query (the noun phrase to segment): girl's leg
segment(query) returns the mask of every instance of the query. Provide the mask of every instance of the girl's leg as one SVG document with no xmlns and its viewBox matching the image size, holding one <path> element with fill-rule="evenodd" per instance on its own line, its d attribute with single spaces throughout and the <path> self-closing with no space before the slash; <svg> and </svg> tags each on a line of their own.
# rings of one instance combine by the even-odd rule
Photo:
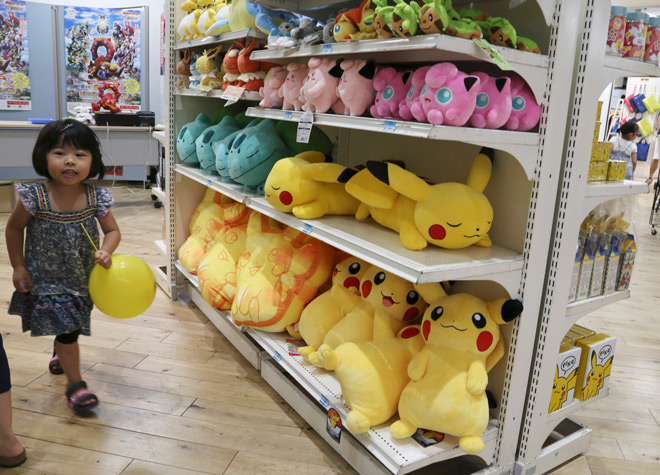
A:
<svg viewBox="0 0 660 475">
<path fill-rule="evenodd" d="M 19 455 L 23 452 L 23 447 L 15 436 L 12 429 L 12 409 L 11 390 L 0 394 L 0 457 L 14 457 Z"/>
<path fill-rule="evenodd" d="M 67 387 L 82 380 L 80 369 L 80 353 L 77 339 L 79 332 L 78 331 L 64 335 L 59 335 L 56 340 L 56 352 L 59 358 L 61 366 L 67 379 Z M 90 398 L 84 405 L 94 404 L 96 401 Z M 78 392 L 77 390 L 74 394 Z"/>
</svg>

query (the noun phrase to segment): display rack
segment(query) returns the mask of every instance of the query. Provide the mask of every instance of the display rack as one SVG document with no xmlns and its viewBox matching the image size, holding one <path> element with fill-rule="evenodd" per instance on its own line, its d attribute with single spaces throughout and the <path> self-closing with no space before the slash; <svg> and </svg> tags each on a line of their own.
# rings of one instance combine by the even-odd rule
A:
<svg viewBox="0 0 660 475">
<path fill-rule="evenodd" d="M 521 317 L 503 329 L 509 355 L 492 370 L 489 385 L 499 407 L 491 412 L 492 422 L 485 436 L 486 448 L 480 457 L 488 467 L 483 473 L 504 473 L 513 469 L 518 444 L 530 368 L 529 363 L 534 347 L 556 202 L 570 94 L 565 85 L 571 82 L 577 42 L 574 32 L 580 2 L 566 0 L 527 2 L 510 14 L 523 17 L 532 11 L 524 28 L 537 28 L 548 55 L 534 55 L 512 51 L 504 51 L 533 89 L 543 108 L 538 132 L 526 133 L 442 127 L 396 121 L 391 131 L 389 121 L 316 114 L 316 125 L 339 130 L 338 162 L 354 166 L 361 157 L 391 149 L 406 154 L 413 146 L 416 153 L 405 159 L 414 163 L 419 173 L 429 173 L 431 180 L 440 174 L 464 180 L 470 160 L 451 160 L 452 155 L 472 153 L 478 144 L 496 148 L 493 177 L 486 192 L 498 216 L 491 230 L 494 248 L 451 251 L 435 248 L 413 253 L 403 248 L 396 233 L 346 217 L 330 216 L 307 222 L 273 209 L 263 198 L 200 170 L 177 162 L 175 151 L 176 131 L 200 112 L 213 111 L 213 101 L 195 100 L 196 111 L 186 107 L 187 96 L 174 96 L 174 49 L 170 51 L 169 81 L 170 127 L 169 143 L 170 199 L 170 278 L 176 286 L 177 275 L 185 277 L 179 288 L 190 292 L 192 298 L 223 334 L 236 339 L 236 327 L 228 326 L 226 315 L 222 318 L 203 301 L 193 278 L 176 267 L 176 251 L 186 237 L 188 221 L 207 186 L 271 217 L 414 282 L 434 282 L 450 278 L 468 286 L 476 294 L 482 292 L 522 299 L 525 308 Z M 262 375 L 324 439 L 361 473 L 381 471 L 404 473 L 432 464 L 442 470 L 443 462 L 462 460 L 464 455 L 449 437 L 446 445 L 422 449 L 411 441 L 391 442 L 401 454 L 384 455 L 372 435 L 342 437 L 340 445 L 333 442 L 325 432 L 325 409 L 318 399 L 332 401 L 344 418 L 347 411 L 337 390 L 328 395 L 311 381 L 301 362 L 284 355 L 282 336 L 249 331 L 237 332 L 265 350 L 260 365 Z M 443 61 L 460 55 L 476 68 L 498 71 L 475 50 L 473 43 L 435 37 L 432 49 L 438 58 L 418 54 L 416 61 Z M 296 121 L 299 114 L 251 107 L 249 115 Z M 499 0 L 487 3 L 494 13 L 508 12 L 510 0 Z M 355 53 L 367 58 L 380 55 L 364 42 L 352 43 L 363 51 Z M 170 0 L 170 25 L 176 25 L 178 13 Z M 310 8 L 321 3 L 307 0 L 296 8 Z M 384 439 L 388 434 L 385 426 L 372 431 Z M 290 8 L 293 2 L 277 2 L 280 8 Z M 173 45 L 174 26 L 167 32 Z M 335 389 L 338 385 L 333 376 L 323 375 L 331 379 Z M 403 55 L 412 55 L 409 44 Z"/>
<path fill-rule="evenodd" d="M 577 17 L 582 20 L 576 26 L 580 37 L 579 53 L 571 94 L 570 131 L 566 140 L 562 168 L 559 198 L 553 229 L 552 244 L 548 267 L 548 278 L 544 294 L 541 316 L 528 393 L 528 399 L 521 436 L 516 472 L 523 474 L 544 473 L 587 450 L 591 436 L 591 429 L 567 418 L 574 411 L 591 403 L 598 398 L 576 402 L 567 408 L 548 414 L 552 384 L 561 341 L 570 327 L 581 317 L 610 303 L 630 296 L 629 290 L 573 303 L 567 305 L 579 228 L 586 215 L 599 203 L 622 196 L 648 192 L 647 184 L 628 181 L 618 183 L 586 184 L 599 95 L 610 82 L 621 76 L 648 75 L 660 75 L 659 67 L 625 59 L 604 56 L 611 2 L 603 0 L 585 0 Z"/>
<path fill-rule="evenodd" d="M 174 95 L 181 96 L 203 97 L 220 98 L 224 91 L 220 90 L 216 90 L 206 91 L 195 89 L 189 89 L 185 88 L 177 91 Z M 239 100 L 250 101 L 254 101 L 258 102 L 262 99 L 258 92 L 254 91 L 245 91 Z"/>
<path fill-rule="evenodd" d="M 236 40 L 240 40 L 250 38 L 255 38 L 265 40 L 267 39 L 267 35 L 256 29 L 247 29 L 227 33 L 220 35 L 185 41 L 177 42 L 173 48 L 176 51 L 191 48 L 198 48 L 211 47 L 226 44 L 231 44 Z"/>
</svg>

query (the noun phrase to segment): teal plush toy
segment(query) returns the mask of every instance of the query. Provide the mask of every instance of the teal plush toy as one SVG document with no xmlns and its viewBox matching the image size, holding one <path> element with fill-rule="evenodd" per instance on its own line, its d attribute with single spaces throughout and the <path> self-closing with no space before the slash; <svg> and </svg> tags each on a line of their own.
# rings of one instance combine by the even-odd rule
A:
<svg viewBox="0 0 660 475">
<path fill-rule="evenodd" d="M 223 107 L 219 109 L 212 115 L 211 120 L 212 124 L 217 124 L 226 116 L 231 116 L 235 118 L 239 114 L 244 113 L 247 107 L 245 101 L 240 101 L 235 103 L 228 106 Z"/>
<path fill-rule="evenodd" d="M 215 155 L 215 164 L 216 172 L 223 178 L 231 181 L 228 165 L 229 153 L 234 140 L 241 132 L 247 128 L 256 126 L 263 119 L 254 119 L 244 128 L 234 132 L 228 135 L 223 139 L 217 142 L 212 145 Z"/>
<path fill-rule="evenodd" d="M 279 121 L 276 125 L 276 129 L 279 135 L 290 149 L 294 151 L 296 155 L 305 152 L 312 151 L 321 152 L 327 156 L 331 155 L 333 144 L 326 134 L 322 130 L 317 127 L 312 128 L 308 143 L 302 143 L 297 141 L 297 131 L 298 123 L 289 121 Z"/>
<path fill-rule="evenodd" d="M 231 146 L 228 159 L 228 167 L 231 178 L 236 182 L 251 188 L 256 188 L 258 193 L 263 194 L 264 183 L 274 164 L 281 158 L 293 156 L 294 152 L 290 149 L 278 135 L 273 120 L 266 119 L 256 126 L 245 129 L 235 138 Z"/>
<path fill-rule="evenodd" d="M 196 152 L 202 169 L 216 173 L 216 155 L 212 147 L 216 143 L 233 133 L 241 129 L 238 123 L 230 116 L 226 114 L 218 124 L 206 128 L 196 140 Z"/>
<path fill-rule="evenodd" d="M 184 125 L 179 132 L 176 145 L 177 151 L 182 162 L 190 164 L 197 164 L 199 161 L 196 151 L 196 140 L 203 131 L 211 125 L 211 122 L 205 114 L 200 113 L 194 121 Z"/>
</svg>

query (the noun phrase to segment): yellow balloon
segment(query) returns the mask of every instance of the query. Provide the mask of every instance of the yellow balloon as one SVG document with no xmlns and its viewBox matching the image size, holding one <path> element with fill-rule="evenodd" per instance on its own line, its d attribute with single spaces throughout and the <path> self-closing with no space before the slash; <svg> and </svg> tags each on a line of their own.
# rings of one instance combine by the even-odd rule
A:
<svg viewBox="0 0 660 475">
<path fill-rule="evenodd" d="M 154 299 L 156 290 L 156 284 L 153 272 L 145 262 L 137 257 L 124 254 L 114 254 L 112 258 L 112 264 L 110 268 L 106 269 L 97 264 L 93 269 L 90 276 L 89 285 L 90 295 L 97 308 L 110 317 L 121 319 L 132 318 L 141 314 L 148 309 Z"/>
</svg>

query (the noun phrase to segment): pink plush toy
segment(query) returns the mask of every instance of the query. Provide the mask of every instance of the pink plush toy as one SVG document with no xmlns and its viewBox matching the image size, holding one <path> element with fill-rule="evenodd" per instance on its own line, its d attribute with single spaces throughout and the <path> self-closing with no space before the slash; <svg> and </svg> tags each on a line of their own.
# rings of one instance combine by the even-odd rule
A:
<svg viewBox="0 0 660 475">
<path fill-rule="evenodd" d="M 512 77 L 511 82 L 512 110 L 511 115 L 504 127 L 509 130 L 526 131 L 530 130 L 538 124 L 541 114 L 541 106 L 536 102 L 533 92 L 521 77 Z"/>
<path fill-rule="evenodd" d="M 377 72 L 374 78 L 373 84 L 376 91 L 375 103 L 370 109 L 371 115 L 376 118 L 388 118 L 401 119 L 399 112 L 399 104 L 405 97 L 409 89 L 406 85 L 411 75 L 411 71 L 397 72 L 393 67 L 388 67 Z"/>
<path fill-rule="evenodd" d="M 453 63 L 438 63 L 430 68 L 425 77 L 425 85 L 421 93 L 420 102 L 413 104 L 412 113 L 416 120 L 437 125 L 464 126 L 474 111 L 476 104 L 476 99 L 481 87 L 480 80 L 477 76 L 469 75 L 459 71 Z"/>
<path fill-rule="evenodd" d="M 264 86 L 260 88 L 259 93 L 263 98 L 259 105 L 261 107 L 281 107 L 283 104 L 283 98 L 279 96 L 279 91 L 288 76 L 287 70 L 282 66 L 274 66 L 268 72 L 264 80 Z"/>
<path fill-rule="evenodd" d="M 292 110 L 301 111 L 303 102 L 300 99 L 300 90 L 306 78 L 308 71 L 306 64 L 294 63 L 289 63 L 286 68 L 288 73 L 286 79 L 278 91 L 278 96 L 283 99 L 282 110 Z"/>
<path fill-rule="evenodd" d="M 426 74 L 431 67 L 430 65 L 416 69 L 410 77 L 408 82 L 410 85 L 407 95 L 399 104 L 399 114 L 401 118 L 408 121 L 413 120 L 413 116 L 411 111 L 413 103 L 419 103 L 421 91 L 425 84 L 425 78 Z"/>
<path fill-rule="evenodd" d="M 496 78 L 482 72 L 477 72 L 473 74 L 479 78 L 481 85 L 481 92 L 478 93 L 475 109 L 470 119 L 470 124 L 474 127 L 480 128 L 495 129 L 502 127 L 507 121 L 511 115 L 512 108 L 511 87 L 511 79 L 504 77 Z"/>
<path fill-rule="evenodd" d="M 345 109 L 342 101 L 337 95 L 337 88 L 342 72 L 340 65 L 335 60 L 328 58 L 318 58 L 312 57 L 308 63 L 309 69 L 306 80 L 301 89 L 301 98 L 303 102 L 302 110 L 307 111 L 324 113 L 331 109 L 338 114 L 343 114 Z"/>
<path fill-rule="evenodd" d="M 345 60 L 340 65 L 341 69 L 344 71 L 340 79 L 337 89 L 337 95 L 342 101 L 345 106 L 344 115 L 357 116 L 361 116 L 373 104 L 376 92 L 373 87 L 373 80 L 375 72 L 375 65 L 372 61 L 360 60 Z"/>
</svg>

